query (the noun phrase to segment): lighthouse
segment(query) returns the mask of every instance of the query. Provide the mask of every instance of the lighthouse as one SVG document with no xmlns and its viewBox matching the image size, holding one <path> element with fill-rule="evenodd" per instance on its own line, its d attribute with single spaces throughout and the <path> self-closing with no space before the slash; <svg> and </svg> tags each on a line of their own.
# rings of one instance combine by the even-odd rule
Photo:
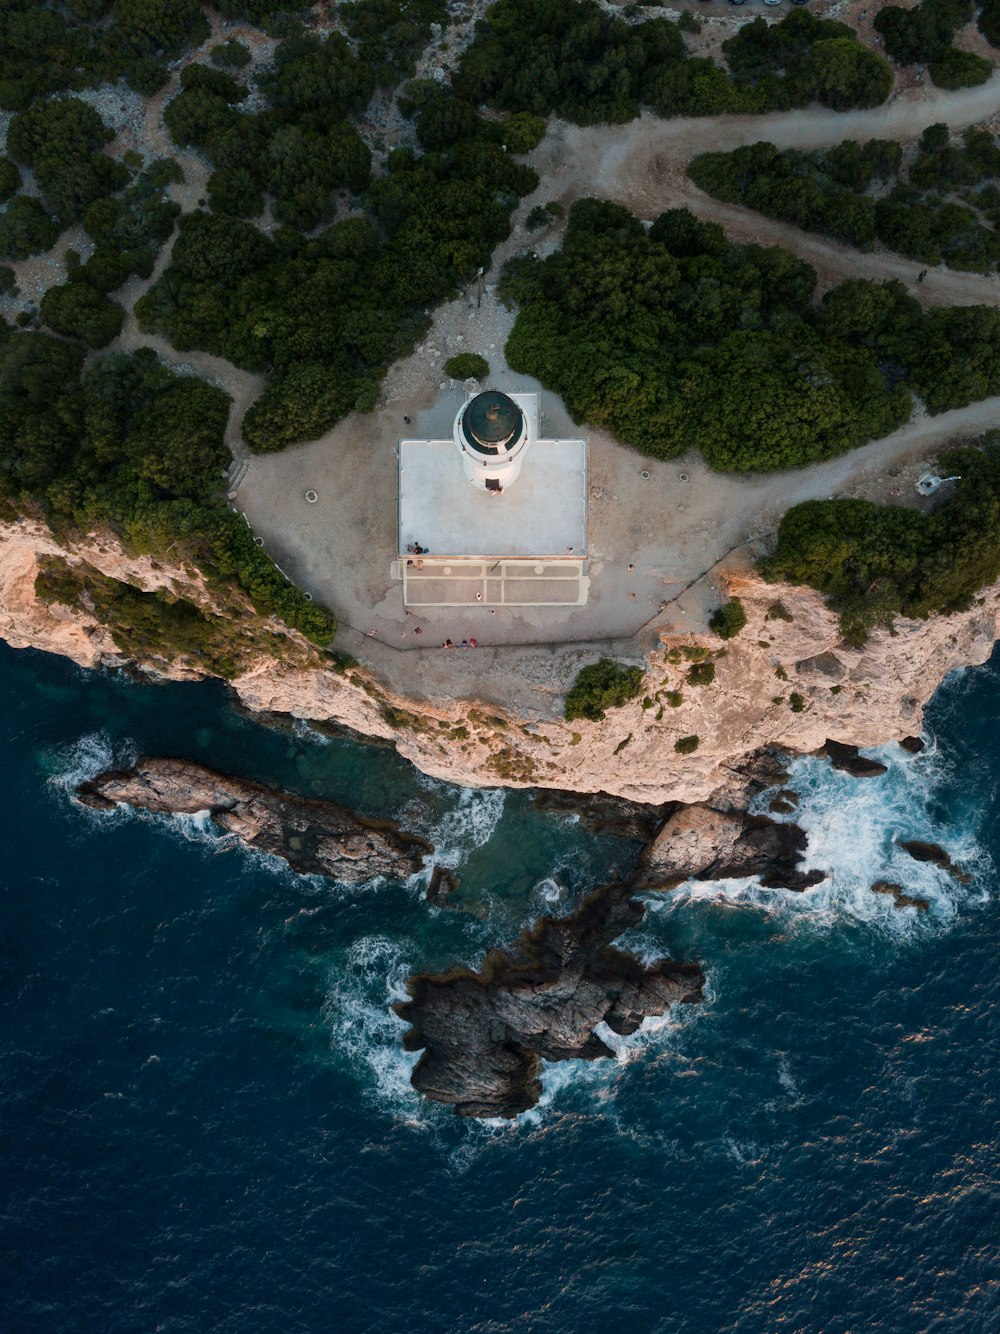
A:
<svg viewBox="0 0 1000 1334">
<path fill-rule="evenodd" d="M 513 398 L 497 390 L 487 390 L 468 397 L 456 416 L 453 429 L 453 441 L 461 456 L 465 477 L 478 489 L 498 496 L 517 480 L 533 434 L 531 420 Z"/>
</svg>

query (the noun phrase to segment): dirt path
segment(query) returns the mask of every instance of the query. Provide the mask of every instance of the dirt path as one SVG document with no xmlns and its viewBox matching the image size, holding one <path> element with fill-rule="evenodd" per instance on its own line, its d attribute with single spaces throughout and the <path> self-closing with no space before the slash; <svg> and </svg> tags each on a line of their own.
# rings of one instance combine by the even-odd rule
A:
<svg viewBox="0 0 1000 1334">
<path fill-rule="evenodd" d="M 544 180 L 538 199 L 557 197 L 566 205 L 583 196 L 598 195 L 619 202 L 647 219 L 671 207 L 687 207 L 699 217 L 720 222 L 736 240 L 784 246 L 816 267 L 822 289 L 850 276 L 882 280 L 896 278 L 914 286 L 923 265 L 881 248 L 865 253 L 737 206 L 720 203 L 697 188 L 686 176 L 686 164 L 694 153 L 729 150 L 766 139 L 781 148 L 813 149 L 832 145 L 849 138 L 913 139 L 928 125 L 941 121 L 957 131 L 1000 113 L 1000 71 L 984 85 L 951 93 L 923 90 L 917 95 L 899 96 L 885 107 L 839 114 L 816 106 L 793 112 L 758 116 L 712 117 L 663 121 L 647 114 L 625 126 L 578 127 L 556 122 L 530 160 Z M 1000 298 L 999 278 L 933 267 L 916 293 L 925 304 L 976 304 Z"/>
</svg>

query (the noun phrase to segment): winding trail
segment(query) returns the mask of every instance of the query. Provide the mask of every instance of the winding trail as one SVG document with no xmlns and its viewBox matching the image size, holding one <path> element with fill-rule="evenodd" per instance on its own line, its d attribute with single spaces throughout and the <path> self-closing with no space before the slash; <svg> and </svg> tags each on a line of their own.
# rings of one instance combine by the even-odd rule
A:
<svg viewBox="0 0 1000 1334">
<path fill-rule="evenodd" d="M 847 139 L 914 139 L 930 124 L 941 122 L 958 131 L 1000 114 L 1000 71 L 980 87 L 952 92 L 922 91 L 919 96 L 901 96 L 879 109 L 839 113 L 815 106 L 792 112 L 763 115 L 661 120 L 647 113 L 625 126 L 576 127 L 558 121 L 529 160 L 545 181 L 539 197 L 558 196 L 564 204 L 595 194 L 622 204 L 649 219 L 668 208 L 685 207 L 703 219 L 720 222 L 735 240 L 783 246 L 816 267 L 822 289 L 850 276 L 876 280 L 899 279 L 912 285 L 924 265 L 883 249 L 862 252 L 734 205 L 719 202 L 696 187 L 686 176 L 687 161 L 697 153 L 730 150 L 763 140 L 782 148 L 812 149 L 831 146 Z M 933 267 L 916 294 L 926 304 L 978 304 L 1000 300 L 1000 278 Z"/>
</svg>

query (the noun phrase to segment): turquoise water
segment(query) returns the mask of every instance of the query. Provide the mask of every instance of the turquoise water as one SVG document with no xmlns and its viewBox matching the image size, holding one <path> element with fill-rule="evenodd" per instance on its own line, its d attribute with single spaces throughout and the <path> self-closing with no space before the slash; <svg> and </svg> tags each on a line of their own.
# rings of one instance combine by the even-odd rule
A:
<svg viewBox="0 0 1000 1334">
<path fill-rule="evenodd" d="M 863 784 L 804 759 L 794 774 L 813 861 L 833 872 L 830 883 L 803 897 L 731 882 L 651 901 L 645 923 L 624 942 L 651 957 L 669 951 L 704 962 L 709 1000 L 618 1044 L 616 1061 L 551 1067 L 542 1105 L 513 1125 L 467 1124 L 415 1098 L 390 1005 L 411 969 L 474 962 L 538 911 L 557 909 L 635 859 L 636 845 L 590 835 L 572 820 L 535 813 L 524 794 L 463 791 L 422 777 L 390 752 L 300 730 L 270 731 L 238 715 L 219 685 L 152 686 L 79 670 L 52 657 L 0 648 L 5 769 L 3 987 L 3 1330 L 17 1331 L 254 1331 L 693 1331 L 990 1331 L 1000 1327 L 997 1047 L 1000 663 L 948 678 L 928 713 L 933 751 L 915 759 L 887 746 L 887 777 Z M 73 782 L 141 752 L 179 755 L 398 818 L 432 838 L 462 878 L 461 912 L 430 910 L 418 882 L 349 889 L 303 878 L 216 838 L 196 821 L 82 811 L 67 796 Z M 975 873 L 967 887 L 899 854 L 893 835 L 935 838 Z M 866 888 L 876 878 L 898 879 L 933 903 L 927 915 L 898 911 Z"/>
</svg>

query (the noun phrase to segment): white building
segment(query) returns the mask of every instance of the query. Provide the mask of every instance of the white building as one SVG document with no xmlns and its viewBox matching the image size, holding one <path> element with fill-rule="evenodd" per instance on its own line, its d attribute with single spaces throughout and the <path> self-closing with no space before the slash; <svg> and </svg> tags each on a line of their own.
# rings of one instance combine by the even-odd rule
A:
<svg viewBox="0 0 1000 1334">
<path fill-rule="evenodd" d="M 406 606 L 575 606 L 587 602 L 587 514 L 588 508 L 587 441 L 542 438 L 538 394 L 488 390 L 467 396 L 455 415 L 450 439 L 427 440 L 401 439 L 398 443 L 398 551 L 392 573 L 402 581 Z"/>
</svg>

